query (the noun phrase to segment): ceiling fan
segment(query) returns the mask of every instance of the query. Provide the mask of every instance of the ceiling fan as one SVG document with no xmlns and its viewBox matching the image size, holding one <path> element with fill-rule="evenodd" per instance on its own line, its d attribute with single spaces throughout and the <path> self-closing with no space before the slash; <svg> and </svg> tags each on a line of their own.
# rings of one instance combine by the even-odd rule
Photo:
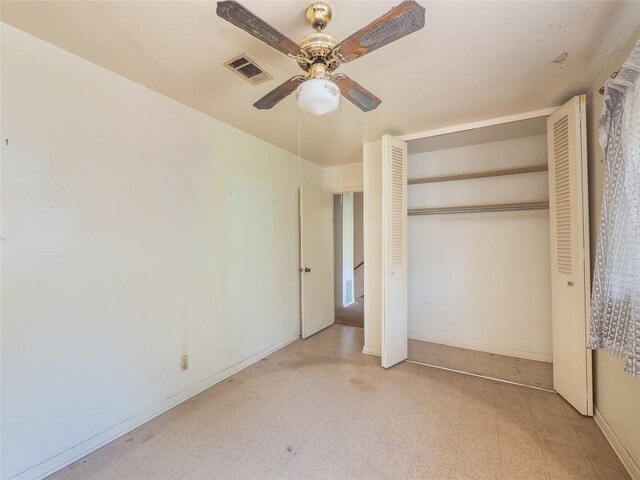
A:
<svg viewBox="0 0 640 480">
<path fill-rule="evenodd" d="M 385 14 L 340 42 L 332 35 L 322 32 L 332 19 L 332 8 L 325 2 L 312 3 L 306 10 L 306 21 L 315 31 L 296 43 L 272 27 L 234 0 L 217 1 L 217 15 L 226 20 L 295 60 L 305 73 L 291 78 L 254 103 L 254 107 L 261 109 L 270 109 L 298 89 L 298 105 L 302 110 L 318 115 L 329 113 L 337 108 L 341 94 L 364 112 L 377 108 L 381 100 L 346 75 L 333 73 L 341 64 L 350 62 L 424 27 L 425 21 L 425 9 L 414 0 L 405 0 Z"/>
</svg>

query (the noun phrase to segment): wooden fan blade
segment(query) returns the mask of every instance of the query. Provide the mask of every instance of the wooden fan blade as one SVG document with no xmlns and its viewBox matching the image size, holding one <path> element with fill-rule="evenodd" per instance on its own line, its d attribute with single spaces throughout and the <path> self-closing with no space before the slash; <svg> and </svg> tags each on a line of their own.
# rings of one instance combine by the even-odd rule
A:
<svg viewBox="0 0 640 480">
<path fill-rule="evenodd" d="M 301 52 L 299 45 L 272 27 L 236 1 L 230 0 L 226 0 L 217 2 L 217 15 L 285 54 L 295 56 Z"/>
<path fill-rule="evenodd" d="M 296 90 L 305 77 L 302 76 L 295 76 L 280 85 L 256 102 L 252 105 L 258 109 L 270 109 Z"/>
<path fill-rule="evenodd" d="M 339 59 L 344 63 L 349 62 L 423 28 L 425 24 L 425 9 L 414 0 L 406 0 L 401 3 L 382 16 L 344 40 L 336 48 Z"/>
<path fill-rule="evenodd" d="M 342 95 L 363 111 L 366 112 L 376 109 L 380 105 L 381 100 L 349 77 L 342 74 L 334 77 L 333 81 L 338 87 Z"/>
</svg>

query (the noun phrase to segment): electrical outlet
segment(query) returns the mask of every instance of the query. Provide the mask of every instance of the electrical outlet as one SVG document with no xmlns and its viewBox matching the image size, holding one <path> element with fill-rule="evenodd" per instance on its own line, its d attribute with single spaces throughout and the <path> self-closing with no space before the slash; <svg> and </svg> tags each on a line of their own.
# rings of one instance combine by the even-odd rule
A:
<svg viewBox="0 0 640 480">
<path fill-rule="evenodd" d="M 183 355 L 180 360 L 180 363 L 181 371 L 184 371 L 188 369 L 189 367 L 189 356 L 187 355 Z"/>
</svg>

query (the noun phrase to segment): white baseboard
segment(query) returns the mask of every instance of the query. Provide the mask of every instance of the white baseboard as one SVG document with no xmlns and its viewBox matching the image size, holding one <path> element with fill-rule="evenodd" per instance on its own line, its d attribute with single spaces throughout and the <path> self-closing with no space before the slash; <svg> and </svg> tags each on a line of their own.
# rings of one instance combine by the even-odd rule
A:
<svg viewBox="0 0 640 480">
<path fill-rule="evenodd" d="M 366 346 L 366 344 L 363 348 L 362 353 L 376 356 L 380 357 L 381 355 L 381 349 L 376 347 Z"/>
<path fill-rule="evenodd" d="M 552 363 L 552 354 L 547 354 L 527 351 L 505 347 L 467 342 L 459 341 L 452 341 L 447 339 L 425 338 L 410 338 L 410 340 L 414 340 L 433 343 L 479 351 L 483 352 L 503 355 L 545 362 Z"/>
<path fill-rule="evenodd" d="M 296 333 L 260 351 L 252 356 L 229 367 L 213 375 L 189 388 L 130 418 L 48 459 L 33 467 L 14 476 L 9 480 L 39 480 L 61 469 L 154 418 L 159 415 L 256 362 L 300 338 L 300 334 Z"/>
<path fill-rule="evenodd" d="M 596 407 L 594 413 L 594 418 L 596 423 L 601 430 L 632 479 L 633 480 L 640 480 L 640 467 L 633 459 L 604 417 Z"/>
</svg>

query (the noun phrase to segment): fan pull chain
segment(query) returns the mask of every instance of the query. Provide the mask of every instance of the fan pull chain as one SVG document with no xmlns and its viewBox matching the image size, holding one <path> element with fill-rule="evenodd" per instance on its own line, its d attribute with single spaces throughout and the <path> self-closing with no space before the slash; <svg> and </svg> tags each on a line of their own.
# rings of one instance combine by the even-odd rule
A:
<svg viewBox="0 0 640 480">
<path fill-rule="evenodd" d="M 301 185 L 301 112 L 299 107 L 298 110 L 298 185 L 300 191 Z"/>
<path fill-rule="evenodd" d="M 340 203 L 342 206 L 343 202 L 344 193 L 343 184 L 343 158 L 341 158 L 340 163 Z M 342 111 L 342 96 L 340 96 L 339 109 L 339 114 L 341 117 Z"/>
<path fill-rule="evenodd" d="M 340 203 L 342 206 L 343 202 L 344 193 L 343 182 L 343 167 L 342 160 L 341 158 L 340 169 Z"/>
</svg>

